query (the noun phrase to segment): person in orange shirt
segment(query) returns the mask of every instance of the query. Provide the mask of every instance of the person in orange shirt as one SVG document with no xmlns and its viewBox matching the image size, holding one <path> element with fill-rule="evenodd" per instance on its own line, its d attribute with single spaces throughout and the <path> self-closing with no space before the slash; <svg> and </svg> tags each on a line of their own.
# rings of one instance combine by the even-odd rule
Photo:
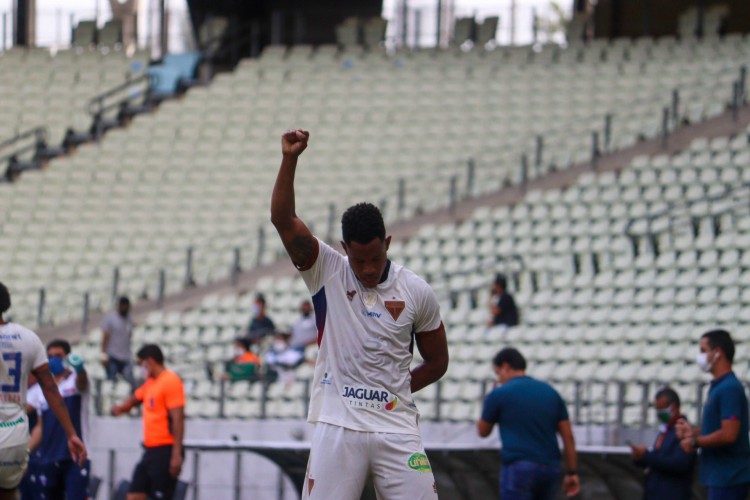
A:
<svg viewBox="0 0 750 500">
<path fill-rule="evenodd" d="M 234 345 L 234 357 L 226 363 L 223 379 L 234 381 L 239 380 L 253 380 L 257 379 L 259 374 L 260 360 L 251 350 L 251 342 L 245 338 L 236 338 Z"/>
<path fill-rule="evenodd" d="M 147 498 L 172 499 L 178 478 L 182 467 L 184 455 L 183 446 L 185 393 L 183 384 L 179 377 L 164 366 L 164 357 L 160 348 L 154 344 L 146 344 L 137 352 L 137 360 L 146 380 L 137 390 L 122 403 L 111 408 L 111 414 L 117 416 L 125 414 L 138 405 L 143 405 L 143 445 L 145 450 L 140 461 L 134 470 L 127 500 L 146 500 Z"/>
</svg>

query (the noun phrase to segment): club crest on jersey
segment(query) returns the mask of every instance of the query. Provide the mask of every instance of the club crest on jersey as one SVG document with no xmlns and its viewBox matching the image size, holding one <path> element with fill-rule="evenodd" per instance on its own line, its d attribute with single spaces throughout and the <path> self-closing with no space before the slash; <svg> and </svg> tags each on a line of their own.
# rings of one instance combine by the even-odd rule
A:
<svg viewBox="0 0 750 500">
<path fill-rule="evenodd" d="M 389 392 L 381 389 L 364 387 L 357 387 L 345 385 L 343 391 L 342 396 L 349 407 L 360 409 L 380 410 L 383 409 L 390 411 L 396 406 L 398 399 L 394 397 L 391 402 Z"/>
<path fill-rule="evenodd" d="M 350 290 L 352 291 L 347 291 L 346 294 L 347 297 L 350 302 L 352 301 L 356 294 L 357 293 L 356 290 Z"/>
<path fill-rule="evenodd" d="M 399 317 L 405 308 L 405 301 L 399 301 L 393 300 L 391 301 L 385 301 L 384 303 L 385 307 L 388 311 L 394 320 L 398 320 Z"/>
</svg>

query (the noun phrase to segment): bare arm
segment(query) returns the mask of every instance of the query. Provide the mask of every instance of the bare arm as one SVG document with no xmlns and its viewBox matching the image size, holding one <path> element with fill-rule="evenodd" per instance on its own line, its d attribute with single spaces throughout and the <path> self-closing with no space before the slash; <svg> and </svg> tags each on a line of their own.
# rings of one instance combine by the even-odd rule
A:
<svg viewBox="0 0 750 500">
<path fill-rule="evenodd" d="M 440 326 L 435 330 L 428 332 L 417 333 L 415 337 L 418 350 L 424 361 L 411 372 L 411 392 L 413 393 L 437 381 L 444 375 L 447 370 L 449 359 L 445 328 L 441 321 Z"/>
<path fill-rule="evenodd" d="M 110 411 L 113 416 L 119 416 L 128 413 L 131 409 L 136 407 L 140 405 L 141 401 L 137 399 L 134 395 L 130 395 L 126 400 L 119 404 L 113 405 Z"/>
<path fill-rule="evenodd" d="M 49 370 L 49 365 L 46 363 L 33 371 L 48 404 L 64 431 L 67 437 L 69 450 L 74 461 L 81 465 L 85 462 L 87 454 L 87 450 L 78 436 L 69 416 L 67 409 L 57 386 Z"/>
<path fill-rule="evenodd" d="M 180 473 L 183 461 L 184 418 L 184 407 L 176 407 L 168 410 L 170 420 L 172 424 L 172 432 L 174 439 L 174 443 L 172 447 L 172 455 L 170 461 L 170 475 L 174 478 L 178 477 Z"/>
<path fill-rule="evenodd" d="M 81 392 L 86 392 L 89 386 L 89 382 L 86 371 L 82 370 L 76 374 L 76 388 Z"/>
<path fill-rule="evenodd" d="M 34 451 L 41 443 L 43 434 L 42 419 L 38 417 L 37 423 L 30 434 L 30 437 L 28 446 L 29 450 Z"/>
<path fill-rule="evenodd" d="M 477 431 L 480 437 L 486 437 L 490 435 L 495 424 L 486 421 L 482 419 L 479 419 L 476 424 Z"/>
<path fill-rule="evenodd" d="M 721 424 L 721 428 L 709 434 L 701 436 L 697 436 L 697 446 L 706 448 L 726 446 L 733 444 L 736 441 L 740 431 L 740 420 L 736 419 L 731 420 L 722 420 Z"/>
<path fill-rule="evenodd" d="M 308 228 L 296 214 L 295 203 L 294 181 L 297 163 L 299 155 L 306 149 L 309 133 L 301 130 L 286 132 L 282 137 L 282 160 L 273 191 L 271 203 L 271 220 L 278 232 L 286 250 L 295 266 L 299 269 L 304 269 L 310 266 L 316 255 L 317 249 L 317 242 Z"/>
<path fill-rule="evenodd" d="M 107 352 L 109 342 L 110 334 L 107 330 L 103 330 L 102 333 L 102 340 L 101 351 L 106 354 Z"/>
<path fill-rule="evenodd" d="M 580 491 L 580 481 L 577 472 L 577 456 L 572 428 L 569 420 L 563 420 L 558 423 L 558 433 L 560 434 L 563 444 L 563 457 L 566 468 L 566 474 L 563 483 L 563 488 L 568 497 L 577 495 Z"/>
</svg>

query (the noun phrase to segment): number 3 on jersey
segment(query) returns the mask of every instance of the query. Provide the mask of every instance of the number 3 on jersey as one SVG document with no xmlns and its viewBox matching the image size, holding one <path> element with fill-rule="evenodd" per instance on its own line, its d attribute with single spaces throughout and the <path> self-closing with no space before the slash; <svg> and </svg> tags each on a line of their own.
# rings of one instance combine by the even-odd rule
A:
<svg viewBox="0 0 750 500">
<path fill-rule="evenodd" d="M 4 384 L 0 387 L 3 392 L 19 392 L 20 388 L 20 384 L 22 367 L 22 356 L 21 352 L 4 352 L 2 356 L 7 368 L 8 377 L 12 377 L 12 384 Z M 13 362 L 14 366 L 12 368 L 8 362 Z"/>
</svg>

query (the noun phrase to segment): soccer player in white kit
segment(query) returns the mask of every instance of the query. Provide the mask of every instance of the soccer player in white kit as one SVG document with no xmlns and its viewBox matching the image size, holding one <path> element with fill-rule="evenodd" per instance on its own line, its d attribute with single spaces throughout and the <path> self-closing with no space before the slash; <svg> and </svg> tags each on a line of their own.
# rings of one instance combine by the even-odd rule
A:
<svg viewBox="0 0 750 500">
<path fill-rule="evenodd" d="M 446 336 L 435 295 L 427 283 L 415 274 L 386 258 L 391 237 L 386 237 L 382 216 L 374 205 L 361 203 L 349 208 L 342 217 L 343 247 L 346 257 L 315 237 L 295 212 L 294 180 L 298 157 L 307 147 L 309 132 L 295 129 L 282 135 L 282 161 L 272 196 L 272 220 L 292 261 L 300 272 L 313 297 L 319 345 L 308 419 L 315 427 L 302 497 L 306 499 L 358 500 L 361 496 L 368 474 L 372 474 L 378 499 L 392 500 L 436 499 L 437 492 L 431 468 L 424 450 L 418 426 L 419 414 L 411 394 L 438 380 L 447 371 L 448 355 Z M 424 361 L 410 372 L 414 343 Z"/>
<path fill-rule="evenodd" d="M 67 445 L 73 459 L 81 464 L 86 460 L 87 450 L 76 433 L 55 381 L 50 372 L 45 349 L 40 339 L 34 332 L 19 325 L 5 322 L 3 315 L 11 306 L 9 290 L 0 282 L 0 480 L 0 500 L 16 499 L 16 490 L 21 480 L 28 461 L 28 449 L 29 433 L 26 412 L 26 397 L 29 373 L 34 374 L 50 407 L 63 428 L 67 437 Z"/>
</svg>

